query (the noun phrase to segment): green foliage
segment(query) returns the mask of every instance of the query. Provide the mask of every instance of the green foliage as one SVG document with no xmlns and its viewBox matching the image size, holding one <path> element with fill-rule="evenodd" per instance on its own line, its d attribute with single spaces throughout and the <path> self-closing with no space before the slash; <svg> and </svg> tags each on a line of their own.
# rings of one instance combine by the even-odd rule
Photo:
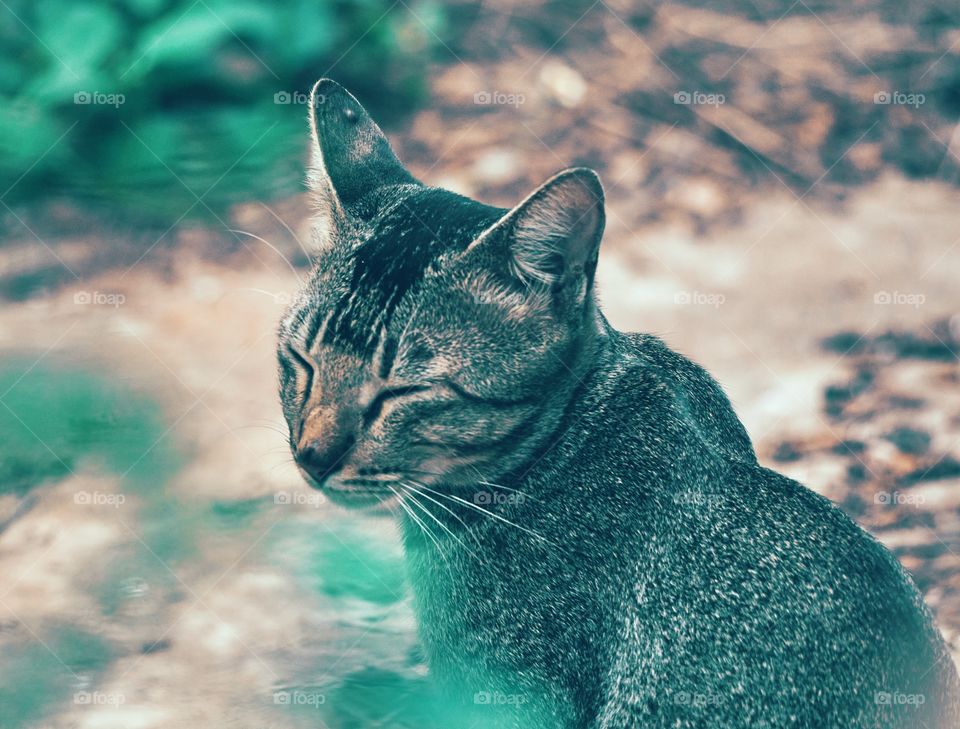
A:
<svg viewBox="0 0 960 729">
<path fill-rule="evenodd" d="M 0 9 L 0 192 L 12 187 L 8 198 L 28 199 L 50 194 L 71 196 L 137 222 L 169 226 L 184 218 L 212 218 L 236 201 L 289 193 L 299 188 L 305 136 L 305 94 L 319 75 L 331 75 L 356 90 L 383 115 L 408 109 L 422 91 L 421 69 L 442 24 L 439 6 L 426 3 L 393 4 L 368 0 L 89 0 L 8 0 Z"/>
</svg>

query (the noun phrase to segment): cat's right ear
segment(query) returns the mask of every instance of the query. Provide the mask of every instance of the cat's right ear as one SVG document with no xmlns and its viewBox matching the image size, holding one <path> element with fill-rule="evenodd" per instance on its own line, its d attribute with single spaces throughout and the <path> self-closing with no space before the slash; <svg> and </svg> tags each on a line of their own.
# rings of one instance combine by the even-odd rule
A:
<svg viewBox="0 0 960 729">
<path fill-rule="evenodd" d="M 369 192 L 385 185 L 418 183 L 399 161 L 384 134 L 361 104 L 344 88 L 330 79 L 321 79 L 312 88 L 309 105 L 310 157 L 307 181 L 318 217 L 315 229 L 320 247 L 329 245 L 336 236 L 336 231 L 344 226 L 351 215 L 363 215 L 356 204 Z"/>
<path fill-rule="evenodd" d="M 598 175 L 588 168 L 568 168 L 550 178 L 498 221 L 469 246 L 465 254 L 536 294 L 547 294 L 563 309 L 570 311 L 581 306 L 588 298 L 592 286 L 605 219 L 603 190 Z"/>
</svg>

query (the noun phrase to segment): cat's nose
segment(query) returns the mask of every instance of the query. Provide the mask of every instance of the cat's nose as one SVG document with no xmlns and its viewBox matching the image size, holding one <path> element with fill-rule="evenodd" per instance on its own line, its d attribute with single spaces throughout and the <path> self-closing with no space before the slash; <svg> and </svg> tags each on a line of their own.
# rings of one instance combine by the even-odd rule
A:
<svg viewBox="0 0 960 729">
<path fill-rule="evenodd" d="M 313 408 L 306 414 L 294 455 L 297 463 L 313 480 L 317 486 L 322 485 L 325 480 L 345 466 L 355 443 L 355 435 L 357 427 L 355 412 L 349 408 L 324 406 L 318 406 Z"/>
<path fill-rule="evenodd" d="M 296 453 L 296 461 L 310 476 L 318 485 L 322 485 L 325 480 L 343 467 L 355 442 L 353 435 L 344 435 L 334 439 L 316 440 L 307 441 L 299 446 Z"/>
</svg>

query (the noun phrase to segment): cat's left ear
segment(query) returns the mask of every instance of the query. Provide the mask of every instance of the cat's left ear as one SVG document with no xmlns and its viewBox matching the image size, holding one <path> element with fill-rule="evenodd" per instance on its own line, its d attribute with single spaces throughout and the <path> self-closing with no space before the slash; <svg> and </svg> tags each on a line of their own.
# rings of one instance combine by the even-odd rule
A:
<svg viewBox="0 0 960 729">
<path fill-rule="evenodd" d="M 582 303 L 592 286 L 605 220 L 603 189 L 597 173 L 587 168 L 569 168 L 558 173 L 545 182 L 471 244 L 467 251 L 484 252 L 495 261 L 504 262 L 511 277 L 531 288 L 566 294 L 571 303 Z"/>
<path fill-rule="evenodd" d="M 321 79 L 312 88 L 309 105 L 310 155 L 308 183 L 318 217 L 317 226 L 321 246 L 335 237 L 337 228 L 344 225 L 350 215 L 358 215 L 356 204 L 368 193 L 382 186 L 401 184 L 419 184 L 396 157 L 385 135 L 366 110 L 352 94 L 331 79 Z"/>
</svg>

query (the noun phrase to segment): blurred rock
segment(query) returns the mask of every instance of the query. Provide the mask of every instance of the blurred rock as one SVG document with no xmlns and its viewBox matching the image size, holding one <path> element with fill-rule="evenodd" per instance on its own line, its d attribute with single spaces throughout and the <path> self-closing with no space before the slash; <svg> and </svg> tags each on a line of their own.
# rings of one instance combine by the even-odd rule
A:
<svg viewBox="0 0 960 729">
<path fill-rule="evenodd" d="M 554 59 L 550 59 L 544 62 L 539 75 L 540 82 L 545 86 L 549 94 L 564 107 L 573 108 L 580 105 L 588 91 L 587 84 L 581 75 L 574 69 Z"/>
</svg>

